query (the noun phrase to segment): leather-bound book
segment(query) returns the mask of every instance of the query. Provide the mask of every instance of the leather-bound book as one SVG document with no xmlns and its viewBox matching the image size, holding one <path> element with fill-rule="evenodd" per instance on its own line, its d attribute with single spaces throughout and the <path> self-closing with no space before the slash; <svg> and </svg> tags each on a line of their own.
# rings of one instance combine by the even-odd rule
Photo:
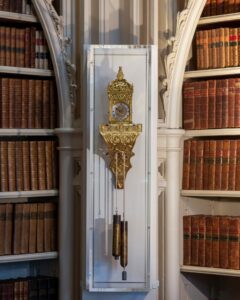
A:
<svg viewBox="0 0 240 300">
<path fill-rule="evenodd" d="M 38 282 L 37 278 L 30 278 L 28 282 L 29 288 L 29 300 L 38 300 Z"/>
<path fill-rule="evenodd" d="M 235 0 L 228 0 L 228 6 L 229 4 L 228 13 L 234 13 L 235 11 Z"/>
<path fill-rule="evenodd" d="M 197 49 L 199 49 L 198 54 L 199 52 L 198 56 L 199 54 L 199 60 L 197 60 L 198 64 L 197 68 L 200 69 L 204 69 L 204 53 L 203 36 L 203 30 L 201 30 L 196 33 L 196 37 Z"/>
<path fill-rule="evenodd" d="M 211 0 L 207 0 L 205 6 L 203 10 L 202 17 L 210 16 L 211 14 Z"/>
<path fill-rule="evenodd" d="M 50 83 L 50 128 L 52 129 L 56 127 L 57 126 L 56 123 L 56 99 L 55 101 L 56 94 L 55 85 L 53 80 L 51 80 Z"/>
<path fill-rule="evenodd" d="M 229 41 L 230 35 L 229 28 L 224 28 L 224 40 L 225 56 L 225 67 L 229 67 L 230 65 L 230 54 Z"/>
<path fill-rule="evenodd" d="M 235 123 L 234 121 L 235 109 L 235 99 L 236 95 L 235 88 L 235 78 L 230 78 L 232 79 L 228 79 L 228 127 L 233 128 Z"/>
<path fill-rule="evenodd" d="M 200 43 L 200 31 L 196 31 L 195 39 L 196 49 L 196 69 L 201 69 L 201 55 L 200 57 L 201 47 L 202 45 Z"/>
<path fill-rule="evenodd" d="M 200 216 L 198 215 L 194 215 L 192 216 L 191 217 L 191 265 L 199 266 L 199 222 Z"/>
<path fill-rule="evenodd" d="M 19 55 L 20 63 L 20 67 L 25 67 L 25 30 L 27 29 L 23 28 L 19 30 L 19 36 L 20 40 L 19 44 L 20 48 L 20 57 Z"/>
<path fill-rule="evenodd" d="M 216 83 L 216 128 L 222 128 L 222 115 L 223 97 L 223 80 L 217 80 Z"/>
<path fill-rule="evenodd" d="M 212 45 L 213 47 L 212 32 L 210 28 L 208 31 L 207 29 L 208 35 L 208 46 L 209 62 L 209 69 L 212 69 L 213 67 L 213 50 Z"/>
<path fill-rule="evenodd" d="M 238 32 L 237 28 L 230 28 L 229 30 L 230 34 L 229 41 L 230 59 L 230 66 L 233 67 L 238 66 L 238 36 Z"/>
<path fill-rule="evenodd" d="M 205 249 L 205 266 L 208 267 L 212 267 L 212 216 L 206 216 L 206 232 Z"/>
<path fill-rule="evenodd" d="M 194 87 L 194 96 L 195 102 L 194 113 L 195 125 L 195 129 L 201 129 L 201 99 L 202 101 L 201 92 L 201 82 L 195 82 L 193 83 Z"/>
<path fill-rule="evenodd" d="M 43 93 L 42 80 L 36 80 L 36 88 L 35 93 L 36 91 L 35 98 L 35 128 L 42 128 L 43 110 L 43 102 L 42 104 L 43 97 Z"/>
<path fill-rule="evenodd" d="M 229 166 L 230 147 L 230 140 L 223 140 L 223 145 L 222 162 L 222 175 L 221 190 L 228 190 Z"/>
<path fill-rule="evenodd" d="M 208 92 L 209 90 L 208 81 L 202 81 L 200 86 L 201 92 L 200 90 L 201 95 L 200 108 L 200 128 L 203 129 L 207 129 L 208 127 L 208 105 L 209 107 L 208 100 L 209 102 Z"/>
<path fill-rule="evenodd" d="M 195 190 L 196 176 L 196 162 L 197 144 L 197 140 L 193 140 L 195 139 L 191 140 L 190 157 L 190 162 L 189 179 L 189 189 L 191 190 Z"/>
<path fill-rule="evenodd" d="M 216 140 L 210 140 L 209 143 L 209 150 L 208 167 L 208 189 L 210 190 L 214 190 L 215 186 L 215 177 L 216 159 Z"/>
<path fill-rule="evenodd" d="M 217 13 L 217 0 L 212 0 L 211 3 L 211 15 L 216 15 Z"/>
<path fill-rule="evenodd" d="M 223 14 L 224 10 L 224 0 L 217 0 L 217 5 L 216 9 L 217 15 Z"/>
<path fill-rule="evenodd" d="M 217 140 L 216 143 L 216 159 L 215 164 L 216 162 L 215 169 L 215 190 L 221 190 L 222 176 L 222 166 L 223 148 L 223 140 Z"/>
<path fill-rule="evenodd" d="M 235 0 L 235 12 L 239 12 L 240 10 L 240 0 Z M 240 56 L 239 55 L 239 57 L 240 57 Z"/>
<path fill-rule="evenodd" d="M 29 247 L 30 228 L 30 205 L 32 204 L 26 203 L 24 204 L 23 205 L 23 209 L 22 226 L 21 243 L 20 249 L 20 253 L 25 254 L 23 253 L 28 253 Z"/>
<path fill-rule="evenodd" d="M 8 147 L 7 145 L 8 151 L 8 160 L 7 158 L 8 164 L 8 175 L 9 187 L 9 191 L 16 191 L 16 167 L 15 158 L 16 142 L 14 141 L 8 141 Z"/>
<path fill-rule="evenodd" d="M 35 37 L 36 35 L 35 40 L 35 66 L 36 68 L 40 68 L 40 58 L 39 60 L 40 56 L 40 31 L 37 29 L 36 28 Z"/>
<path fill-rule="evenodd" d="M 38 152 L 37 141 L 30 141 L 30 172 L 31 186 L 31 190 L 37 190 L 39 189 L 38 182 Z"/>
<path fill-rule="evenodd" d="M 2 84 L 1 89 L 2 94 L 1 103 L 1 112 L 2 128 L 9 128 L 9 78 L 2 78 L 1 81 Z"/>
<path fill-rule="evenodd" d="M 230 217 L 229 220 L 229 268 L 232 269 L 239 269 L 240 265 L 239 264 L 239 247 L 240 227 L 240 217 Z"/>
<path fill-rule="evenodd" d="M 0 244 L 0 255 L 4 255 L 5 253 L 5 232 L 6 216 L 6 205 L 4 204 L 0 204 L 0 237 L 1 235 Z"/>
<path fill-rule="evenodd" d="M 10 48 L 11 49 L 10 56 L 10 66 L 15 66 L 16 64 L 16 29 L 15 27 L 11 27 L 10 32 L 11 30 L 10 35 L 11 38 L 10 45 L 11 43 Z"/>
<path fill-rule="evenodd" d="M 22 141 L 22 151 L 23 155 L 22 159 L 23 163 L 23 190 L 26 191 L 30 190 L 31 189 L 30 174 L 30 145 L 29 141 Z"/>
<path fill-rule="evenodd" d="M 1 43 L 0 52 L 0 65 L 5 66 L 6 64 L 6 31 L 4 26 L 0 26 L 0 39 Z"/>
<path fill-rule="evenodd" d="M 35 51 L 36 47 L 36 29 L 35 27 L 31 27 L 31 67 L 33 68 L 37 68 L 37 65 L 35 63 L 36 55 Z"/>
<path fill-rule="evenodd" d="M 219 239 L 219 252 L 220 268 L 225 268 L 225 269 L 229 268 L 229 220 L 230 218 L 226 216 L 220 216 L 219 221 L 220 238 Z"/>
<path fill-rule="evenodd" d="M 46 163 L 45 146 L 45 141 L 39 141 L 37 142 L 38 148 L 38 152 L 37 150 L 38 156 L 38 182 L 39 190 L 46 190 Z"/>
<path fill-rule="evenodd" d="M 0 0 L 0 10 L 3 11 L 4 9 L 4 3 L 5 1 L 4 0 Z"/>
<path fill-rule="evenodd" d="M 59 174 L 58 167 L 58 158 L 57 147 L 57 143 L 54 139 L 52 142 L 51 140 L 52 148 L 53 165 L 52 169 L 53 179 L 53 187 L 54 189 L 58 188 L 58 172 Z"/>
<path fill-rule="evenodd" d="M 13 204 L 9 203 L 7 203 L 6 205 L 5 203 L 6 213 L 5 231 L 5 238 L 2 237 L 4 236 L 0 236 L 5 240 L 5 248 L 4 253 L 5 255 L 9 255 L 12 254 L 12 241 L 13 223 Z"/>
<path fill-rule="evenodd" d="M 235 100 L 234 117 L 234 127 L 240 127 L 240 78 L 235 78 Z"/>
<path fill-rule="evenodd" d="M 230 140 L 230 144 L 229 159 L 229 167 L 228 184 L 228 190 L 235 190 L 236 174 L 236 168 L 237 150 L 237 140 L 233 139 L 234 140 Z"/>
<path fill-rule="evenodd" d="M 35 86 L 36 80 L 29 80 L 29 93 L 28 110 L 28 128 L 35 128 L 35 99 L 36 95 Z"/>
<path fill-rule="evenodd" d="M 8 281 L 4 283 L 5 287 L 6 287 L 7 295 L 6 299 L 9 300 L 14 300 L 14 282 L 12 281 Z M 5 299 L 4 297 L 3 299 Z"/>
<path fill-rule="evenodd" d="M 0 179 L 1 177 L 1 191 L 4 192 L 9 191 L 8 178 L 8 142 L 6 141 L 2 141 L 0 142 L 1 144 L 0 154 L 1 158 L 0 163 L 1 174 Z"/>
<path fill-rule="evenodd" d="M 46 161 L 46 189 L 50 190 L 54 188 L 53 181 L 53 156 L 52 145 L 52 141 L 45 141 L 45 145 Z M 190 152 L 190 142 L 189 140 L 189 144 L 185 146 L 188 147 L 189 152 L 189 156 L 186 160 L 189 160 L 188 165 L 189 166 L 185 166 L 185 157 L 184 155 L 184 163 L 183 168 L 187 168 L 186 169 L 182 171 L 186 173 L 183 173 L 183 189 L 185 189 L 184 187 L 186 184 L 187 190 L 189 183 L 189 172 Z M 184 154 L 185 155 L 185 151 Z"/>
<path fill-rule="evenodd" d="M 183 264 L 186 265 L 190 265 L 191 263 L 191 216 L 187 215 L 189 216 L 183 216 Z"/>
<path fill-rule="evenodd" d="M 42 116 L 43 116 L 42 120 L 42 124 L 43 128 L 50 128 L 50 93 L 50 81 L 48 80 L 43 80 L 42 83 L 43 93 L 43 97 L 42 99 L 43 103 Z"/>
<path fill-rule="evenodd" d="M 222 127 L 227 129 L 229 121 L 229 88 L 229 81 L 228 79 L 224 79 L 223 81 L 222 79 Z"/>
<path fill-rule="evenodd" d="M 220 68 L 224 68 L 225 66 L 225 50 L 224 46 L 225 38 L 224 28 L 220 28 L 218 29 L 219 41 L 219 54 L 218 59 L 219 57 L 218 67 Z"/>
<path fill-rule="evenodd" d="M 6 43 L 5 45 L 6 47 L 5 60 L 6 58 L 5 63 L 6 66 L 10 66 L 11 64 L 11 34 L 10 36 L 11 32 L 10 27 L 6 27 L 5 29 L 6 39 Z"/>
<path fill-rule="evenodd" d="M 206 216 L 202 215 L 200 215 L 199 218 L 199 255 L 198 253 L 199 266 L 205 266 L 205 250 L 206 232 Z"/>
<path fill-rule="evenodd" d="M 25 28 L 25 47 L 24 51 L 25 49 L 24 58 L 24 63 L 25 67 L 30 68 L 31 66 L 31 28 L 29 27 L 27 28 Z"/>
<path fill-rule="evenodd" d="M 199 140 L 197 141 L 196 156 L 196 166 L 195 183 L 195 189 L 198 190 L 202 190 L 203 188 L 203 169 L 204 151 L 204 142 L 203 140 Z"/>
<path fill-rule="evenodd" d="M 29 102 L 29 80 L 25 79 L 22 79 L 22 99 L 21 111 L 22 109 L 21 116 L 21 128 L 28 128 L 28 108 Z"/>
<path fill-rule="evenodd" d="M 37 227 L 38 209 L 38 204 L 36 203 L 31 203 L 30 206 L 30 215 L 29 232 L 29 253 L 36 253 L 37 251 Z"/>
<path fill-rule="evenodd" d="M 57 214 L 57 207 L 56 203 L 48 203 L 50 204 L 45 203 L 46 206 L 47 204 L 47 208 L 45 208 L 45 230 L 44 228 L 45 236 L 45 242 L 44 240 L 45 247 L 45 251 L 56 251 L 57 249 L 57 242 L 58 242 L 57 238 L 58 234 L 57 227 Z M 45 234 L 47 233 L 46 232 L 47 228 L 49 228 L 50 234 L 50 236 Z"/>
<path fill-rule="evenodd" d="M 217 94 L 216 87 L 216 80 L 209 80 L 208 83 L 208 99 L 209 97 L 208 106 L 208 128 L 216 128 L 216 92 Z"/>
<path fill-rule="evenodd" d="M 23 231 L 22 233 L 23 215 L 23 204 L 15 204 L 14 217 L 14 226 L 13 245 L 13 253 L 16 254 L 20 254 L 21 252 L 21 242 Z"/>
<path fill-rule="evenodd" d="M 19 297 L 21 297 L 20 293 L 21 295 L 20 288 L 20 282 L 19 280 L 15 280 L 14 283 L 14 300 L 18 300 L 22 299 Z"/>
<path fill-rule="evenodd" d="M 208 30 L 203 30 L 203 67 L 204 69 L 208 69 L 209 67 L 209 51 L 208 53 L 209 45 L 208 34 Z"/>
<path fill-rule="evenodd" d="M 22 1 L 20 0 L 16 0 L 16 13 L 20 13 L 18 14 L 22 13 Z"/>
<path fill-rule="evenodd" d="M 37 212 L 37 252 L 44 252 L 44 203 L 38 203 Z"/>
<path fill-rule="evenodd" d="M 194 118 L 194 84 L 193 86 L 192 82 L 184 82 L 183 91 L 183 123 L 184 129 L 188 130 L 190 129 L 194 129 L 195 125 Z"/>
<path fill-rule="evenodd" d="M 209 188 L 209 157 L 209 140 L 205 140 L 204 143 L 204 150 L 203 167 L 203 188 L 204 190 L 208 190 Z"/>
<path fill-rule="evenodd" d="M 240 189 L 240 141 L 238 138 L 237 143 L 237 147 L 236 162 L 236 169 L 235 184 L 235 190 L 239 191 Z"/>
<path fill-rule="evenodd" d="M 20 79 L 15 79 L 15 85 L 14 89 L 15 93 L 15 125 L 17 128 L 21 128 L 22 114 L 22 80 Z"/>
<path fill-rule="evenodd" d="M 212 266 L 216 268 L 218 268 L 220 267 L 219 260 L 219 238 L 220 238 L 219 216 L 212 216 Z"/>
<path fill-rule="evenodd" d="M 20 28 L 16 28 L 16 55 L 15 59 L 16 65 L 14 66 L 19 67 L 21 67 L 21 46 L 20 42 L 21 44 L 20 39 L 21 37 L 20 36 L 21 34 L 20 33 L 21 29 Z"/>
<path fill-rule="evenodd" d="M 23 300 L 29 300 L 29 287 L 28 280 L 24 280 L 23 283 Z"/>
<path fill-rule="evenodd" d="M 15 125 L 16 121 L 15 118 L 19 117 L 15 114 L 15 109 L 17 109 L 15 102 L 15 78 L 9 78 L 9 111 L 9 128 L 14 128 L 17 126 Z"/>
<path fill-rule="evenodd" d="M 212 68 L 217 68 L 217 47 L 218 43 L 217 38 L 216 29 L 211 29 L 212 43 Z"/>
</svg>

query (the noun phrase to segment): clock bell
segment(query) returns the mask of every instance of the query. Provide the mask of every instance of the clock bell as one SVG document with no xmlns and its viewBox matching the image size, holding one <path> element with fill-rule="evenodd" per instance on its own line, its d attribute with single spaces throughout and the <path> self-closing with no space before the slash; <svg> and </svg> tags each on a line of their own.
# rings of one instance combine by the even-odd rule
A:
<svg viewBox="0 0 240 300">
<path fill-rule="evenodd" d="M 108 114 L 109 118 L 109 123 L 99 125 L 99 129 L 100 133 L 107 145 L 109 158 L 109 167 L 115 177 L 115 185 L 116 193 L 119 190 L 123 190 L 123 212 L 122 216 L 118 213 L 117 198 L 116 194 L 116 202 L 115 213 L 113 216 L 113 227 L 112 250 L 112 254 L 115 259 L 120 259 L 120 263 L 124 270 L 122 274 L 122 280 L 127 280 L 127 274 L 125 269 L 128 263 L 128 223 L 126 220 L 125 204 L 126 200 L 125 191 L 126 188 L 125 183 L 126 175 L 132 166 L 130 160 L 134 154 L 132 150 L 138 137 L 142 130 L 142 124 L 132 124 L 132 107 L 133 85 L 128 82 L 124 78 L 122 67 L 119 67 L 117 78 L 108 85 L 108 92 L 109 110 Z"/>
</svg>

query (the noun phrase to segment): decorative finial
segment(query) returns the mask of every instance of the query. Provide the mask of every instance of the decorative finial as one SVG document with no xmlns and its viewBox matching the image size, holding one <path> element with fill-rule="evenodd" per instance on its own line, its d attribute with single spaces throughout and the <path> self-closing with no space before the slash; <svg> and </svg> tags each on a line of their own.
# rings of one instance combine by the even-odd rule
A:
<svg viewBox="0 0 240 300">
<path fill-rule="evenodd" d="M 117 79 L 119 80 L 123 80 L 124 79 L 124 75 L 122 69 L 122 68 L 123 67 L 119 66 L 118 74 L 117 75 Z"/>
</svg>

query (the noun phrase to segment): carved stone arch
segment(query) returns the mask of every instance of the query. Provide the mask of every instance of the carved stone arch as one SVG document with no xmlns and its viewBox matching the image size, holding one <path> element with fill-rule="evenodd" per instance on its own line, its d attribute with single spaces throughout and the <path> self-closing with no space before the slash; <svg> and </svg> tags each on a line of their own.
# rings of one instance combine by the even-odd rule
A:
<svg viewBox="0 0 240 300">
<path fill-rule="evenodd" d="M 48 45 L 51 56 L 53 66 L 57 88 L 58 95 L 59 115 L 59 128 L 72 128 L 72 111 L 74 104 L 74 90 L 76 87 L 74 77 L 75 79 L 75 66 L 71 64 L 67 54 L 67 48 L 70 41 L 63 36 L 63 29 L 62 18 L 58 15 L 53 6 L 51 0 L 32 0 L 33 4 L 39 20 L 42 26 Z"/>
<path fill-rule="evenodd" d="M 193 0 L 189 0 L 186 9 L 179 13 L 178 14 L 177 19 L 176 36 L 171 39 L 170 43 L 172 43 L 172 51 L 167 57 L 165 62 L 167 79 L 165 79 L 164 84 L 166 88 L 164 95 L 164 103 L 166 115 L 166 126 L 169 128 L 181 128 L 181 117 L 180 119 L 181 105 L 182 85 L 184 76 L 185 68 L 188 59 L 188 55 L 194 34 L 200 17 L 204 7 L 206 3 L 206 0 L 199 1 Z"/>
</svg>

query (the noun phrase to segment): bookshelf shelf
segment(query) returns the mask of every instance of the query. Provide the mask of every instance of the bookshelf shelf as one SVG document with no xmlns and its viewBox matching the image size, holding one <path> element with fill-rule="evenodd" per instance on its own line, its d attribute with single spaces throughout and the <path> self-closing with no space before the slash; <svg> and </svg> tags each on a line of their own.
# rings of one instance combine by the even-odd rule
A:
<svg viewBox="0 0 240 300">
<path fill-rule="evenodd" d="M 46 260 L 50 259 L 54 259 L 58 258 L 58 252 L 46 252 L 42 253 L 34 253 L 28 254 L 12 255 L 8 255 L 0 256 L 0 263 L 10 263 L 31 261 Z"/>
<path fill-rule="evenodd" d="M 54 130 L 50 129 L 0 129 L 0 136 L 53 136 L 54 134 Z"/>
<path fill-rule="evenodd" d="M 240 198 L 240 191 L 228 191 L 210 190 L 182 190 L 181 193 L 182 196 L 191 197 L 228 197 Z"/>
<path fill-rule="evenodd" d="M 225 128 L 223 129 L 215 129 L 197 130 L 187 130 L 185 133 L 185 137 L 189 138 L 192 137 L 199 137 L 216 136 L 235 136 L 240 134 L 240 128 Z"/>
<path fill-rule="evenodd" d="M 0 73 L 3 74 L 27 75 L 31 76 L 46 77 L 53 77 L 54 75 L 53 71 L 46 69 L 27 68 L 5 66 L 0 66 Z"/>
<path fill-rule="evenodd" d="M 10 12 L 4 11 L 0 11 L 0 20 L 9 21 L 25 22 L 30 23 L 39 23 L 34 15 L 23 14 Z"/>
<path fill-rule="evenodd" d="M 33 191 L 23 191 L 5 192 L 0 192 L 0 200 L 3 199 L 16 198 L 29 197 L 27 198 L 34 197 L 50 197 L 57 196 L 58 194 L 58 190 L 37 190 Z"/>
<path fill-rule="evenodd" d="M 215 268 L 202 267 L 194 266 L 186 266 L 184 265 L 180 267 L 181 272 L 186 273 L 195 273 L 213 275 L 225 276 L 240 277 L 240 270 L 227 269 Z"/>
<path fill-rule="evenodd" d="M 228 76 L 239 75 L 240 73 L 240 67 L 228 67 L 230 68 L 226 68 L 210 69 L 202 70 L 186 71 L 184 75 L 184 79 L 204 78 L 211 77 Z"/>
<path fill-rule="evenodd" d="M 199 26 L 203 25 L 207 25 L 211 24 L 227 22 L 238 21 L 240 21 L 240 14 L 238 13 L 234 13 L 230 14 L 220 15 L 205 17 L 201 18 L 198 23 Z"/>
</svg>

